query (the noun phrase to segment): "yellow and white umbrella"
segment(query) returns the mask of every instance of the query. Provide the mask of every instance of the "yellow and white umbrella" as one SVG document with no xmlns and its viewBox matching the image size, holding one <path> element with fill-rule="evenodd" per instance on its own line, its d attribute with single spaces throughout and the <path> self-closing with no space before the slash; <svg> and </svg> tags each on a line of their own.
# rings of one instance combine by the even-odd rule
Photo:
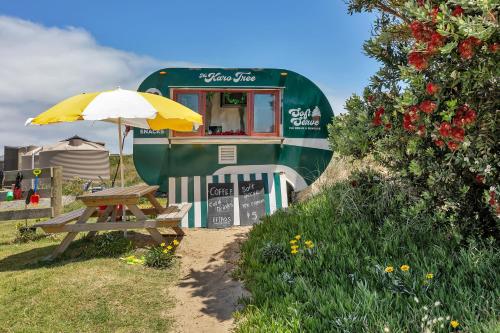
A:
<svg viewBox="0 0 500 333">
<path fill-rule="evenodd" d="M 202 116 L 181 104 L 167 98 L 154 94 L 131 91 L 118 88 L 110 91 L 80 94 L 69 98 L 59 103 L 35 117 L 27 120 L 25 125 L 42 125 L 83 120 L 112 122 L 118 124 L 118 129 L 120 156 L 121 186 L 123 187 L 124 176 L 122 154 L 123 150 L 121 136 L 122 125 L 154 130 L 169 129 L 180 131 L 192 131 L 194 126 L 202 125 Z"/>
</svg>

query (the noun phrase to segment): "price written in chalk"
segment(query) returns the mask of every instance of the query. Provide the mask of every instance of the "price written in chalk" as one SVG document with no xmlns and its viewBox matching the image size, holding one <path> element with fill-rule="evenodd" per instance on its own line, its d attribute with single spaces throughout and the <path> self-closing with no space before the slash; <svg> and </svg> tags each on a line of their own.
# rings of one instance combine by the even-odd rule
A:
<svg viewBox="0 0 500 333">
<path fill-rule="evenodd" d="M 264 182 L 261 180 L 254 180 L 252 181 L 239 181 L 238 184 L 239 195 L 240 221 L 240 225 L 251 225 L 259 222 L 261 217 L 265 215 L 265 193 Z"/>
</svg>

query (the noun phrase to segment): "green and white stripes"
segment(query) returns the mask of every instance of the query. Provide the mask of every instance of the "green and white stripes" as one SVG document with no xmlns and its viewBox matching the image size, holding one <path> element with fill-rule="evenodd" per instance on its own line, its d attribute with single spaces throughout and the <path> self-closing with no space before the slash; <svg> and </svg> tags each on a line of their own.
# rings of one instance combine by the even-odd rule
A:
<svg viewBox="0 0 500 333">
<path fill-rule="evenodd" d="M 171 177 L 168 181 L 168 198 L 170 203 L 180 203 L 189 202 L 194 204 L 182 221 L 181 227 L 207 227 L 207 184 L 212 183 L 233 183 L 234 193 L 234 225 L 240 225 L 238 181 L 259 180 L 263 180 L 264 184 L 266 214 L 271 214 L 278 209 L 288 207 L 288 202 L 286 180 L 285 174 L 280 173 L 252 173 L 248 174 L 225 174 L 205 176 L 177 177 Z"/>
</svg>

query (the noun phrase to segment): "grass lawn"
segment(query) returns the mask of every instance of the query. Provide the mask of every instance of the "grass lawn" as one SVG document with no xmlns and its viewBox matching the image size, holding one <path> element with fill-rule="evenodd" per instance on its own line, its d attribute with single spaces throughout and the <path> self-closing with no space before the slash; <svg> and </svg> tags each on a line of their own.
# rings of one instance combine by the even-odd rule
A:
<svg viewBox="0 0 500 333">
<path fill-rule="evenodd" d="M 137 332 L 168 331 L 173 322 L 169 315 L 169 310 L 173 305 L 173 300 L 168 293 L 168 287 L 177 279 L 177 268 L 162 270 L 147 268 L 141 265 L 128 265 L 118 258 L 127 254 L 131 248 L 128 240 L 106 243 L 106 237 L 101 236 L 100 241 L 86 241 L 80 238 L 71 245 L 64 257 L 52 263 L 44 263 L 39 260 L 48 255 L 62 239 L 63 234 L 26 243 L 13 243 L 16 236 L 16 222 L 0 222 L 0 332 Z"/>
</svg>

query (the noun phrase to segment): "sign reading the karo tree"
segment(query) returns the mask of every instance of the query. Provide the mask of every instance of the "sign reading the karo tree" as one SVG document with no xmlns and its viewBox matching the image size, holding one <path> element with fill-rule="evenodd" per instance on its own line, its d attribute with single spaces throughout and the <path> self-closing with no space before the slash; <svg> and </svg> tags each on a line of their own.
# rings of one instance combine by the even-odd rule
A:
<svg viewBox="0 0 500 333">
<path fill-rule="evenodd" d="M 234 223 L 234 183 L 208 183 L 208 198 L 207 221 L 207 228 L 224 228 L 232 226 Z"/>
<path fill-rule="evenodd" d="M 261 217 L 266 215 L 265 205 L 264 182 L 261 180 L 256 180 L 252 181 L 238 181 L 239 197 L 240 225 L 252 225 L 259 222 Z"/>
</svg>

